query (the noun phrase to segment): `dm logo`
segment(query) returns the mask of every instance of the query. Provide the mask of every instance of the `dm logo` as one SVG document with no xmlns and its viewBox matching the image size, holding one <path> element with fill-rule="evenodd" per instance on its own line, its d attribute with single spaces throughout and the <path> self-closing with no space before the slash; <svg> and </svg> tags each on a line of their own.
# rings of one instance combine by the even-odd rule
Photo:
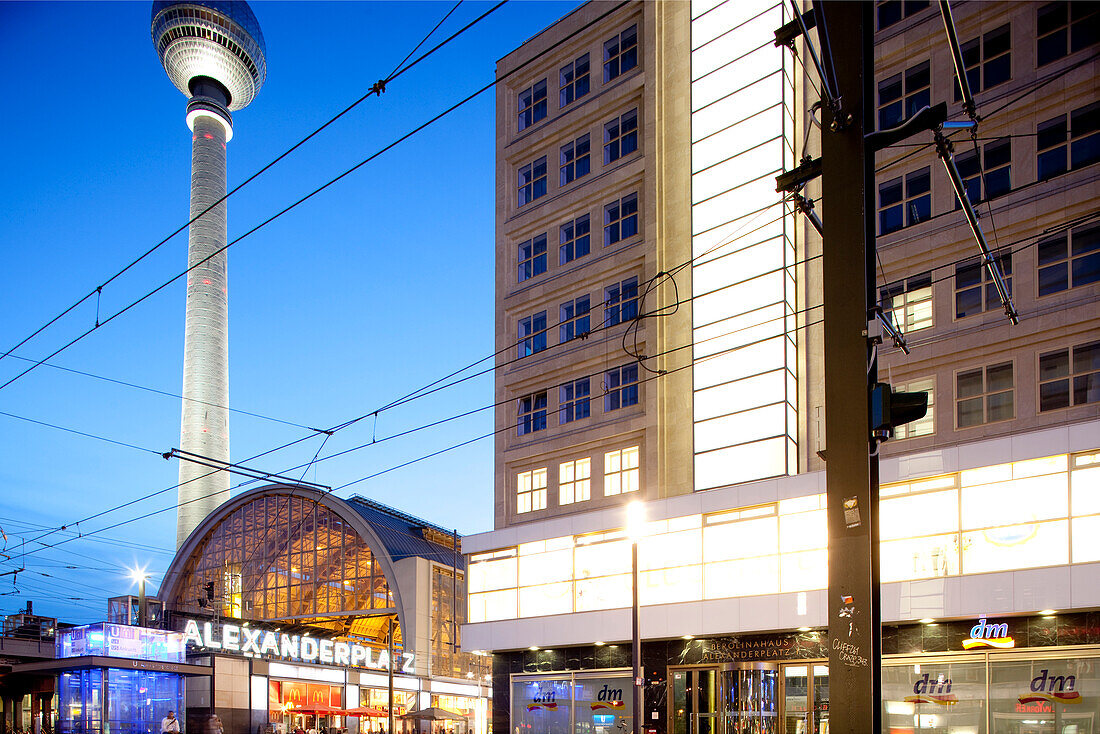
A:
<svg viewBox="0 0 1100 734">
<path fill-rule="evenodd" d="M 1041 669 L 1039 675 L 1033 678 L 1030 684 L 1031 693 L 1018 697 L 1020 704 L 1026 704 L 1044 701 L 1072 704 L 1080 703 L 1082 699 L 1080 693 L 1075 690 L 1076 676 L 1072 675 L 1050 675 L 1048 669 Z"/>
<path fill-rule="evenodd" d="M 964 649 L 971 649 L 977 647 L 989 647 L 1005 649 L 1015 647 L 1015 639 L 1008 635 L 1008 623 L 988 624 L 985 618 L 980 618 L 978 623 L 971 628 L 969 638 L 962 642 Z"/>
<path fill-rule="evenodd" d="M 532 702 L 525 706 L 528 711 L 542 710 L 556 711 L 558 706 L 556 699 L 556 692 L 553 687 L 544 690 L 535 683 L 535 694 L 532 699 Z"/>
<path fill-rule="evenodd" d="M 930 674 L 926 673 L 914 684 L 913 690 L 915 695 L 906 697 L 905 702 L 920 704 L 933 703 L 941 705 L 952 705 L 958 703 L 957 696 L 951 692 L 952 688 L 952 682 L 950 678 L 945 678 L 941 675 L 936 679 L 930 679 Z"/>
<path fill-rule="evenodd" d="M 590 707 L 593 711 L 602 709 L 615 710 L 624 710 L 623 689 L 612 689 L 606 683 L 597 695 L 597 700 L 591 703 Z"/>
</svg>

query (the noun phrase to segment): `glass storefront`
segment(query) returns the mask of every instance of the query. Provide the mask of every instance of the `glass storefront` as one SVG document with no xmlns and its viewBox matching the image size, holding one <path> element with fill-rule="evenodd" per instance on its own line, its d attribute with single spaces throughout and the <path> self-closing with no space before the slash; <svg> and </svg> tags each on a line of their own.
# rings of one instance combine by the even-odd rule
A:
<svg viewBox="0 0 1100 734">
<path fill-rule="evenodd" d="M 512 682 L 512 734 L 620 734 L 631 730 L 633 716 L 630 671 L 601 671 L 589 673 L 564 673 L 558 676 L 516 676 Z"/>
<path fill-rule="evenodd" d="M 59 677 L 59 696 L 60 704 L 58 730 L 61 734 L 106 734 L 154 731 L 168 711 L 183 712 L 183 677 L 174 673 L 139 670 L 92 668 L 61 673 Z"/>
</svg>

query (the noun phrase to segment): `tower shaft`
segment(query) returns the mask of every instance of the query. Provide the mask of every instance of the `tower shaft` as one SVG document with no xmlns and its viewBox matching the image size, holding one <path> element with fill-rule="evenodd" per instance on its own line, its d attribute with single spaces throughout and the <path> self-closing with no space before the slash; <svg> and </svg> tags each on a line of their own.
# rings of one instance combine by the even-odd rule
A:
<svg viewBox="0 0 1100 734">
<path fill-rule="evenodd" d="M 188 243 L 188 267 L 197 266 L 187 274 L 186 311 L 180 448 L 219 461 L 229 461 L 228 402 L 228 313 L 226 252 L 215 253 L 227 244 L 227 210 L 223 201 L 190 225 Z M 190 218 L 194 218 L 227 195 L 226 141 L 229 124 L 208 113 L 193 118 L 192 175 L 190 197 Z M 214 509 L 229 498 L 229 474 L 181 459 L 179 469 L 177 528 L 177 547 L 181 546 L 193 529 Z"/>
</svg>

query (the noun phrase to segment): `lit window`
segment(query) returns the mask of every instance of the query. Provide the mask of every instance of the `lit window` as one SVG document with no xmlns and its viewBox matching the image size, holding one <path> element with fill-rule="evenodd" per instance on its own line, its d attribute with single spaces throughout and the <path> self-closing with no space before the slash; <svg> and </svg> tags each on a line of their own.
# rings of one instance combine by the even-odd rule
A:
<svg viewBox="0 0 1100 734">
<path fill-rule="evenodd" d="M 547 468 L 542 468 L 520 473 L 517 476 L 517 513 L 523 513 L 545 509 L 547 501 Z"/>
<path fill-rule="evenodd" d="M 562 505 L 589 500 L 590 496 L 591 459 L 585 458 L 559 464 L 559 504 Z"/>
<path fill-rule="evenodd" d="M 1039 355 L 1039 376 L 1040 412 L 1088 404 L 1100 403 L 1100 340 L 1066 349 L 1044 353 Z"/>
<path fill-rule="evenodd" d="M 525 357 L 546 349 L 547 345 L 546 312 L 543 311 L 518 321 L 518 358 Z"/>
<path fill-rule="evenodd" d="M 975 94 L 1007 81 L 1011 78 L 1011 26 L 1007 24 L 961 45 L 961 49 L 970 91 Z M 954 80 L 954 99 L 959 102 L 962 97 L 958 82 Z"/>
<path fill-rule="evenodd" d="M 547 236 L 543 234 L 521 243 L 518 247 L 518 282 L 522 282 L 528 279 L 545 273 L 547 269 Z"/>
<path fill-rule="evenodd" d="M 624 322 L 633 320 L 638 314 L 638 279 L 634 277 L 612 285 L 605 288 L 605 311 L 604 326 L 612 326 Z"/>
<path fill-rule="evenodd" d="M 636 362 L 605 372 L 604 389 L 604 411 L 608 412 L 637 404 L 639 399 L 638 376 L 638 366 Z"/>
<path fill-rule="evenodd" d="M 563 265 L 590 253 L 590 220 L 589 215 L 584 215 L 560 226 L 559 264 Z"/>
<path fill-rule="evenodd" d="M 1038 295 L 1043 296 L 1100 281 L 1100 224 L 1076 228 L 1072 233 L 1072 248 L 1070 244 L 1070 237 L 1064 232 L 1039 242 L 1038 247 Z"/>
<path fill-rule="evenodd" d="M 560 148 L 560 186 L 564 186 L 569 183 L 586 175 L 590 172 L 590 137 L 586 134 Z"/>
<path fill-rule="evenodd" d="M 519 169 L 517 177 L 517 206 L 521 207 L 547 194 L 547 160 L 545 156 Z"/>
<path fill-rule="evenodd" d="M 1003 138 L 986 144 L 983 148 L 985 173 L 984 180 L 988 190 L 983 198 L 983 177 L 977 154 L 973 149 L 956 156 L 956 165 L 963 181 L 968 200 L 974 205 L 985 198 L 992 199 L 1009 192 L 1011 188 L 1011 150 L 1009 138 Z M 961 208 L 961 203 L 956 196 L 955 209 Z"/>
<path fill-rule="evenodd" d="M 545 79 L 518 93 L 518 130 L 521 131 L 547 117 L 547 83 Z"/>
<path fill-rule="evenodd" d="M 563 424 L 589 417 L 590 413 L 590 378 L 584 378 L 561 385 L 559 389 L 560 417 L 559 423 Z"/>
<path fill-rule="evenodd" d="M 1036 28 L 1037 32 L 1037 66 L 1042 66 L 1097 43 L 1097 28 L 1100 23 L 1096 4 L 1088 2 L 1061 2 L 1048 3 L 1037 8 Z"/>
<path fill-rule="evenodd" d="M 638 198 L 635 192 L 604 206 L 604 247 L 635 236 L 638 232 Z"/>
<path fill-rule="evenodd" d="M 1013 364 L 1010 362 L 959 372 L 956 377 L 956 423 L 960 429 L 1000 421 L 1009 420 L 1015 417 Z"/>
<path fill-rule="evenodd" d="M 894 438 L 899 439 L 929 435 L 934 434 L 934 379 L 930 378 L 893 386 L 894 392 L 927 392 L 927 410 L 925 416 L 915 421 L 895 427 L 894 432 Z"/>
<path fill-rule="evenodd" d="M 639 490 L 639 446 L 605 453 L 604 458 L 604 496 L 612 496 Z"/>
<path fill-rule="evenodd" d="M 888 129 L 911 117 L 922 108 L 930 104 L 930 65 L 928 61 L 908 69 L 883 81 L 878 84 L 879 103 L 878 114 L 879 129 Z"/>
<path fill-rule="evenodd" d="M 526 435 L 546 428 L 547 403 L 547 394 L 545 391 L 522 397 L 517 401 L 517 425 L 518 435 Z"/>
<path fill-rule="evenodd" d="M 637 110 L 634 109 L 604 124 L 604 166 L 637 150 L 638 146 L 638 129 Z"/>
<path fill-rule="evenodd" d="M 605 83 L 636 67 L 638 62 L 637 33 L 637 26 L 634 25 L 613 37 L 605 42 L 603 51 L 604 69 L 603 79 Z"/>
<path fill-rule="evenodd" d="M 589 63 L 589 54 L 585 53 L 573 62 L 561 68 L 559 74 L 560 93 L 559 106 L 564 107 L 576 100 L 588 94 L 590 90 Z"/>
<path fill-rule="evenodd" d="M 590 297 L 586 295 L 561 304 L 559 318 L 559 343 L 564 343 L 573 339 L 586 337 L 590 331 Z"/>
<path fill-rule="evenodd" d="M 1069 170 L 1084 167 L 1100 161 L 1100 103 L 1095 103 L 1070 111 L 1069 116 L 1060 115 L 1037 125 L 1037 180 L 1045 180 L 1065 173 Z"/>
<path fill-rule="evenodd" d="M 876 3 L 877 29 L 882 30 L 920 11 L 928 8 L 930 4 L 929 0 L 880 0 Z"/>
<path fill-rule="evenodd" d="M 903 177 L 905 186 L 901 177 L 879 185 L 879 234 L 884 235 L 927 220 L 931 217 L 930 168 L 925 167 Z"/>
<path fill-rule="evenodd" d="M 885 315 L 896 326 L 904 332 L 908 332 L 933 327 L 932 285 L 930 272 L 921 274 L 891 283 L 880 289 L 880 303 Z"/>
<path fill-rule="evenodd" d="M 955 267 L 955 304 L 956 318 L 961 318 L 1001 308 L 1001 303 L 993 279 L 990 275 L 989 268 L 984 265 L 981 258 L 974 258 Z M 1011 252 L 993 257 L 1002 274 L 1009 296 L 1012 292 L 1012 273 Z"/>
</svg>

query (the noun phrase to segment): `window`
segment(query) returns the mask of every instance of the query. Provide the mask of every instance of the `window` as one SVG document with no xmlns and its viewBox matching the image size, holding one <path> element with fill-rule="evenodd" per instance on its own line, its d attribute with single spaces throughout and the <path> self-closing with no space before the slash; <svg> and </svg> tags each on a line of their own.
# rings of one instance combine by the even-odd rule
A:
<svg viewBox="0 0 1100 734">
<path fill-rule="evenodd" d="M 560 234 L 559 264 L 563 265 L 590 253 L 590 219 L 588 215 L 584 215 L 560 226 Z"/>
<path fill-rule="evenodd" d="M 1013 366 L 1011 362 L 1007 362 L 982 368 L 959 372 L 956 377 L 956 420 L 958 428 L 965 428 L 1014 418 L 1014 389 Z"/>
<path fill-rule="evenodd" d="M 928 272 L 891 283 L 880 289 L 880 304 L 886 316 L 891 320 L 893 324 L 904 332 L 909 332 L 932 327 L 933 323 L 932 288 L 931 273 Z"/>
<path fill-rule="evenodd" d="M 1066 349 L 1040 354 L 1039 359 L 1039 376 L 1040 412 L 1100 402 L 1100 340 Z"/>
<path fill-rule="evenodd" d="M 904 17 L 908 17 L 929 7 L 929 0 L 891 0 L 881 0 L 876 3 L 877 29 L 882 30 L 900 21 Z"/>
<path fill-rule="evenodd" d="M 639 446 L 605 453 L 604 458 L 604 496 L 612 496 L 639 490 Z"/>
<path fill-rule="evenodd" d="M 590 90 L 589 61 L 589 54 L 585 53 L 573 62 L 561 68 L 559 74 L 560 96 L 558 105 L 562 108 L 588 94 Z"/>
<path fill-rule="evenodd" d="M 894 438 L 899 439 L 929 435 L 934 434 L 934 379 L 930 378 L 893 386 L 894 392 L 926 392 L 928 396 L 927 409 L 925 416 L 913 422 L 896 426 L 894 433 Z"/>
<path fill-rule="evenodd" d="M 995 284 L 987 268 L 979 257 L 955 266 L 955 302 L 956 318 L 962 318 L 1000 308 L 1002 304 L 997 293 Z M 1010 296 L 1012 291 L 1011 253 L 995 255 L 994 260 L 999 267 Z"/>
<path fill-rule="evenodd" d="M 880 235 L 884 235 L 929 219 L 931 215 L 930 176 L 929 166 L 904 176 L 904 185 L 901 177 L 879 185 L 879 223 Z"/>
<path fill-rule="evenodd" d="M 1048 3 L 1037 8 L 1037 66 L 1042 66 L 1092 45 L 1097 42 L 1097 27 L 1100 23 L 1100 18 L 1096 4 L 1088 2 L 1062 2 Z"/>
<path fill-rule="evenodd" d="M 590 299 L 588 295 L 584 295 L 568 302 L 561 304 L 559 319 L 559 343 L 564 343 L 576 338 L 585 338 L 590 331 Z"/>
<path fill-rule="evenodd" d="M 518 246 L 518 283 L 547 272 L 547 236 L 543 234 L 522 243 Z"/>
<path fill-rule="evenodd" d="M 518 321 L 518 357 L 522 358 L 546 349 L 547 345 L 546 328 L 546 312 L 543 311 Z"/>
<path fill-rule="evenodd" d="M 1080 168 L 1100 161 L 1100 103 L 1094 103 L 1072 111 L 1069 115 L 1069 125 L 1064 114 L 1041 123 L 1037 127 L 1037 176 L 1040 181 L 1062 174 L 1071 168 Z"/>
<path fill-rule="evenodd" d="M 559 505 L 571 504 L 575 502 L 585 501 L 590 499 L 591 458 L 578 459 L 580 460 L 561 463 L 559 467 Z"/>
<path fill-rule="evenodd" d="M 518 93 L 518 130 L 521 131 L 547 117 L 547 83 L 545 79 Z"/>
<path fill-rule="evenodd" d="M 1100 225 L 1092 225 L 1072 230 L 1072 248 L 1066 232 L 1038 242 L 1038 289 L 1041 296 L 1100 281 Z"/>
<path fill-rule="evenodd" d="M 541 468 L 530 471 L 519 473 L 517 477 L 517 513 L 524 513 L 546 508 L 547 468 Z"/>
<path fill-rule="evenodd" d="M 988 189 L 986 198 L 991 199 L 1011 191 L 1011 151 L 1009 138 L 1001 138 L 985 145 L 982 149 L 984 155 L 985 181 Z M 956 156 L 956 165 L 962 178 L 969 201 L 974 205 L 983 200 L 982 181 L 982 173 L 979 165 L 977 152 L 971 150 Z M 961 203 L 956 196 L 955 209 L 961 208 Z"/>
<path fill-rule="evenodd" d="M 879 83 L 878 88 L 879 97 L 878 122 L 880 130 L 894 127 L 902 121 L 911 117 L 922 108 L 930 104 L 930 65 L 928 61 L 908 69 L 902 74 L 895 75 Z"/>
<path fill-rule="evenodd" d="M 637 150 L 638 123 L 637 118 L 637 109 L 634 109 L 604 124 L 604 166 Z"/>
<path fill-rule="evenodd" d="M 632 320 L 637 317 L 638 279 L 634 277 L 612 285 L 605 288 L 605 313 L 604 324 L 609 327 L 623 322 Z"/>
<path fill-rule="evenodd" d="M 635 192 L 604 206 L 604 247 L 632 237 L 638 233 L 638 198 Z"/>
<path fill-rule="evenodd" d="M 637 362 L 606 371 L 604 385 L 604 411 L 607 412 L 638 404 L 638 367 Z"/>
<path fill-rule="evenodd" d="M 961 49 L 970 91 L 975 94 L 1009 80 L 1011 76 L 1011 25 L 1007 24 L 961 45 Z M 960 101 L 962 96 L 958 81 L 954 79 L 954 101 Z"/>
<path fill-rule="evenodd" d="M 520 398 L 517 405 L 518 421 L 518 435 L 526 435 L 546 428 L 547 398 L 546 391 L 525 396 Z"/>
<path fill-rule="evenodd" d="M 603 79 L 605 83 L 636 67 L 638 62 L 637 35 L 637 26 L 634 25 L 613 37 L 605 42 L 603 51 L 604 69 Z"/>
<path fill-rule="evenodd" d="M 519 169 L 517 179 L 517 206 L 521 207 L 547 194 L 547 160 L 545 156 Z"/>
<path fill-rule="evenodd" d="M 589 417 L 590 413 L 590 378 L 584 378 L 561 385 L 559 389 L 560 394 L 559 401 L 561 406 L 559 423 L 563 424 Z"/>
<path fill-rule="evenodd" d="M 559 185 L 563 186 L 590 173 L 590 136 L 586 134 L 560 148 L 560 174 Z"/>
</svg>

